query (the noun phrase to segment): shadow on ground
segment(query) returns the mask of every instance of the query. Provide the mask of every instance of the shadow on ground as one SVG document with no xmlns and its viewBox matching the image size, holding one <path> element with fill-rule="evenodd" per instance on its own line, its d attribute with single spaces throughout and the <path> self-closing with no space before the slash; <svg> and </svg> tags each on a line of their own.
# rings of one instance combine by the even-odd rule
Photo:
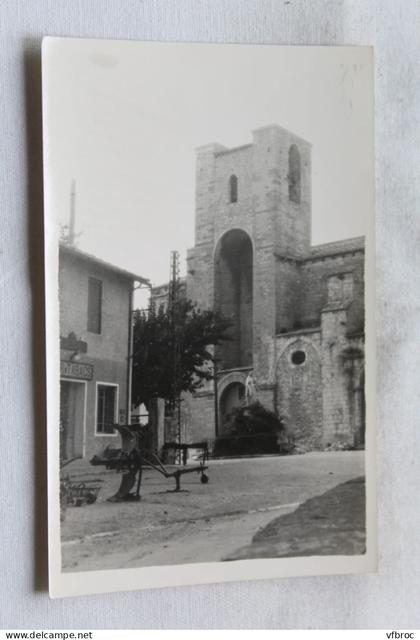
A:
<svg viewBox="0 0 420 640">
<path fill-rule="evenodd" d="M 361 477 L 341 484 L 321 495 L 310 499 L 305 502 L 293 512 L 274 519 L 254 536 L 250 545 L 242 547 L 223 558 L 224 560 L 325 555 L 357 555 L 365 553 L 365 479 Z"/>
</svg>

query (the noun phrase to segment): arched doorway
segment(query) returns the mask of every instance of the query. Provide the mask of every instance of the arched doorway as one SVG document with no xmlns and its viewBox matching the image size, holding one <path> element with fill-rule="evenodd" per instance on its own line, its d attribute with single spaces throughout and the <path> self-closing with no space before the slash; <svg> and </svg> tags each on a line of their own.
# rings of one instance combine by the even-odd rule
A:
<svg viewBox="0 0 420 640">
<path fill-rule="evenodd" d="M 245 385 L 240 382 L 233 382 L 224 389 L 221 395 L 219 405 L 220 419 L 219 419 L 221 434 L 230 426 L 232 413 L 235 408 L 243 406 L 245 403 Z"/>
<path fill-rule="evenodd" d="M 246 366 L 252 366 L 252 330 L 253 300 L 253 256 L 252 243 L 248 234 L 240 229 L 233 229 L 224 234 L 217 244 L 214 260 L 214 309 L 233 321 L 229 333 L 230 340 L 217 347 L 216 352 L 216 357 L 219 361 L 219 369 L 229 369 Z"/>
</svg>

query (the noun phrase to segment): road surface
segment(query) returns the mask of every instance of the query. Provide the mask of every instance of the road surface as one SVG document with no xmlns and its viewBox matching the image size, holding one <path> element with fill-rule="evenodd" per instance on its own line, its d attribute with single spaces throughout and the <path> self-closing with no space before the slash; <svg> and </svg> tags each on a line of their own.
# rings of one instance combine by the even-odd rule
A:
<svg viewBox="0 0 420 640">
<path fill-rule="evenodd" d="M 140 502 L 110 503 L 105 499 L 117 491 L 121 476 L 112 471 L 108 471 L 77 462 L 65 468 L 75 479 L 97 479 L 103 482 L 98 500 L 95 504 L 78 508 L 68 507 L 62 529 L 62 558 L 64 571 L 80 571 L 219 561 L 233 554 L 235 550 L 249 544 L 256 533 L 281 515 L 293 512 L 302 502 L 326 492 L 339 484 L 364 475 L 364 451 L 345 452 L 313 452 L 301 455 L 209 461 L 209 484 L 201 484 L 197 474 L 188 474 L 182 478 L 182 492 L 173 493 L 174 481 L 166 479 L 151 469 L 144 469 Z"/>
</svg>

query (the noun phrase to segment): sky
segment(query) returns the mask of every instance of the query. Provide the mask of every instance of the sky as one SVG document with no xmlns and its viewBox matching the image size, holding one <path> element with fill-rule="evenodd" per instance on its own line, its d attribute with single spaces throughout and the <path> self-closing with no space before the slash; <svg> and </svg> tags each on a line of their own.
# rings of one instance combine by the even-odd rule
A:
<svg viewBox="0 0 420 640">
<path fill-rule="evenodd" d="M 365 234 L 373 208 L 374 180 L 372 50 L 367 47 L 287 47 L 262 45 L 179 44 L 75 39 L 48 39 L 43 58 L 44 131 L 47 225 L 58 227 L 69 222 L 71 184 L 74 179 L 77 245 L 96 256 L 151 280 L 154 285 L 168 281 L 170 250 L 179 250 L 183 274 L 186 249 L 194 245 L 195 148 L 216 141 L 229 148 L 251 142 L 252 130 L 274 122 L 312 143 L 312 244 L 317 244 Z"/>
</svg>

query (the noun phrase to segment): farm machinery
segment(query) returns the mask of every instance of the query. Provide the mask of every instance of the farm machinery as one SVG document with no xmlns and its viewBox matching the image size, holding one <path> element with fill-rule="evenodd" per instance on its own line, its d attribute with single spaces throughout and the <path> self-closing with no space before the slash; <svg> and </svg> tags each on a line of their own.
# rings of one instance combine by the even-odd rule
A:
<svg viewBox="0 0 420 640">
<path fill-rule="evenodd" d="M 201 483 L 206 484 L 209 479 L 207 473 L 208 450 L 206 442 L 195 443 L 191 445 L 174 443 L 167 444 L 166 448 L 173 448 L 181 454 L 183 465 L 177 465 L 176 468 L 165 466 L 157 454 L 147 447 L 147 440 L 145 427 L 139 424 L 130 425 L 115 425 L 115 429 L 119 432 L 122 440 L 122 445 L 119 449 L 108 447 L 99 455 L 95 455 L 89 462 L 95 466 L 102 465 L 109 469 L 113 469 L 122 474 L 120 486 L 117 492 L 107 500 L 111 502 L 117 502 L 133 500 L 137 501 L 141 499 L 140 491 L 144 466 L 152 469 L 167 479 L 174 479 L 175 483 L 174 492 L 181 491 L 181 478 L 186 474 L 195 473 L 199 474 Z M 202 449 L 202 454 L 199 463 L 191 466 L 186 466 L 187 448 Z"/>
</svg>

